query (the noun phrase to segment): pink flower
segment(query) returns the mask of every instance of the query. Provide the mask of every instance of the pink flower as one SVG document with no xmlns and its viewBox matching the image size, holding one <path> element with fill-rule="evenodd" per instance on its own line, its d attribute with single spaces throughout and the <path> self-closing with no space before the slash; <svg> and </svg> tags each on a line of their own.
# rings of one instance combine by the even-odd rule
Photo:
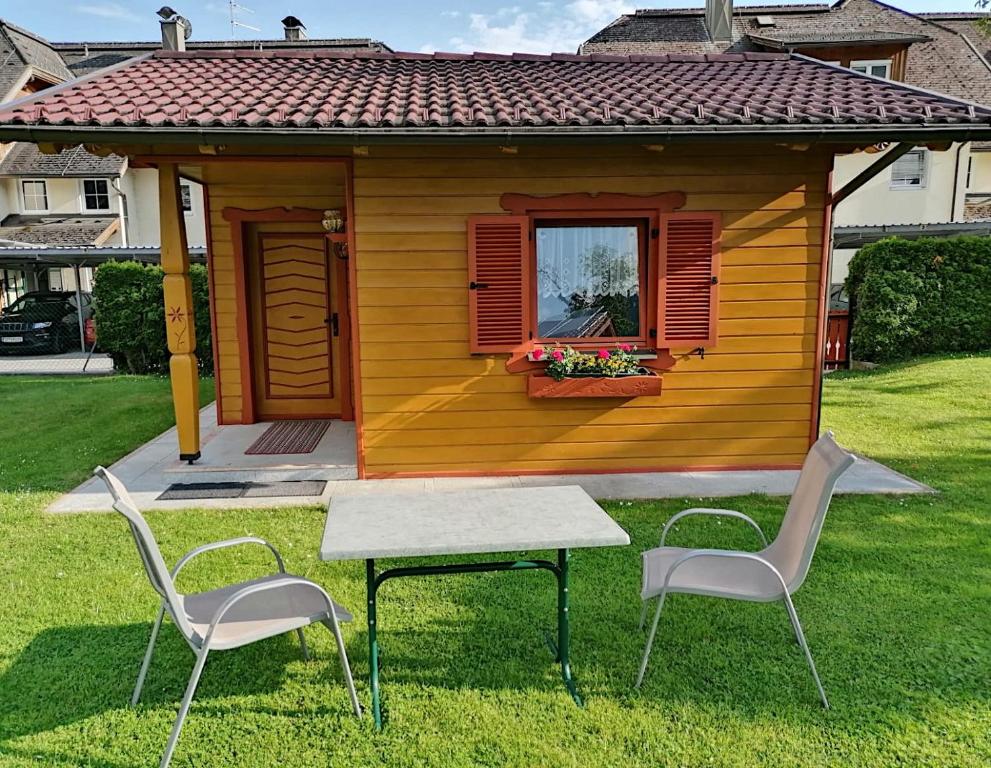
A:
<svg viewBox="0 0 991 768">
<path fill-rule="evenodd" d="M 542 359 L 544 355 L 544 350 L 541 348 L 535 348 L 532 352 L 532 356 L 534 361 L 538 361 Z"/>
<path fill-rule="evenodd" d="M 610 358 L 610 353 L 605 349 L 599 349 L 597 357 L 604 360 Z"/>
<path fill-rule="evenodd" d="M 631 345 L 623 343 L 617 346 L 620 351 L 628 353 L 632 351 L 632 349 Z"/>
<path fill-rule="evenodd" d="M 563 360 L 564 355 L 561 350 L 552 350 L 551 356 L 555 361 L 560 362 Z"/>
</svg>

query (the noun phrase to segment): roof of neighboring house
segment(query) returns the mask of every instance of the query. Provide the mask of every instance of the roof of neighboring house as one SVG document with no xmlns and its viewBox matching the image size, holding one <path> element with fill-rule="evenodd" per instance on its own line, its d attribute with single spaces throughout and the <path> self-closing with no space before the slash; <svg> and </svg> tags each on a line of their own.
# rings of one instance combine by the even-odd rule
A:
<svg viewBox="0 0 991 768">
<path fill-rule="evenodd" d="M 54 51 L 51 44 L 45 39 L 0 18 L 0 102 L 16 95 L 13 91 L 24 83 L 25 70 L 30 69 L 36 73 L 56 82 L 73 77 L 60 55 Z"/>
<path fill-rule="evenodd" d="M 130 59 L 147 54 L 162 48 L 161 42 L 135 42 L 57 42 L 51 44 L 75 75 L 84 75 L 105 67 L 119 64 Z M 367 38 L 321 38 L 298 40 L 254 40 L 186 41 L 186 48 L 191 51 L 210 50 L 309 50 L 318 49 L 344 52 L 359 51 L 392 51 L 390 47 L 380 41 Z"/>
<path fill-rule="evenodd" d="M 966 235 L 991 236 L 991 220 L 982 221 L 978 219 L 961 222 L 950 222 L 906 224 L 838 226 L 834 228 L 833 245 L 835 249 L 852 249 L 887 238 L 896 237 L 903 239 L 913 240 L 925 237 L 942 238 Z"/>
<path fill-rule="evenodd" d="M 685 9 L 645 9 L 621 16 L 582 44 L 580 52 L 587 53 L 705 53 L 754 50 L 763 47 L 755 38 L 809 37 L 812 41 L 817 35 L 848 36 L 848 44 L 865 45 L 865 58 L 869 58 L 869 44 L 885 44 L 871 35 L 882 35 L 890 44 L 892 35 L 907 35 L 931 38 L 910 43 L 905 80 L 911 84 L 981 103 L 991 103 L 991 68 L 983 54 L 988 48 L 988 41 L 972 28 L 973 20 L 949 21 L 909 13 L 875 0 L 840 0 L 833 5 L 747 6 L 734 8 L 731 42 L 712 41 L 705 24 L 703 8 Z M 773 27 L 758 24 L 757 16 L 772 16 Z M 817 47 L 813 41 L 807 47 Z"/>
<path fill-rule="evenodd" d="M 0 162 L 0 176 L 65 177 L 115 177 L 120 175 L 124 168 L 125 159 L 113 154 L 103 157 L 92 154 L 79 146 L 53 154 L 43 154 L 36 144 L 19 142 L 12 146 L 5 157 Z"/>
<path fill-rule="evenodd" d="M 88 216 L 76 214 L 62 215 L 47 214 L 41 215 L 30 215 L 10 214 L 0 222 L 0 244 L 8 245 L 23 244 L 57 246 L 101 245 L 119 228 L 119 221 L 116 217 L 100 216 Z"/>
<path fill-rule="evenodd" d="M 776 32 L 772 30 L 768 32 L 750 32 L 748 36 L 750 40 L 764 47 L 779 49 L 789 49 L 797 47 L 822 47 L 845 46 L 864 43 L 907 43 L 928 41 L 932 38 L 925 35 L 888 31 L 846 31 L 830 32 L 806 31 Z"/>
<path fill-rule="evenodd" d="M 28 134 L 36 141 L 41 136 L 106 136 L 140 128 L 143 133 L 190 134 L 202 138 L 212 128 L 224 136 L 290 132 L 297 136 L 308 132 L 350 143 L 407 135 L 466 138 L 485 135 L 514 142 L 527 134 L 562 136 L 612 132 L 655 137 L 691 134 L 814 132 L 821 137 L 843 128 L 846 134 L 903 135 L 921 129 L 945 137 L 990 137 L 991 110 L 802 57 L 779 53 L 716 54 L 705 56 L 618 56 L 458 54 L 215 51 L 192 53 L 159 52 L 100 73 L 65 84 L 0 108 L 0 138 Z"/>
<path fill-rule="evenodd" d="M 965 195 L 964 216 L 965 221 L 984 221 L 991 220 L 991 194 L 985 194 L 975 193 Z"/>
</svg>

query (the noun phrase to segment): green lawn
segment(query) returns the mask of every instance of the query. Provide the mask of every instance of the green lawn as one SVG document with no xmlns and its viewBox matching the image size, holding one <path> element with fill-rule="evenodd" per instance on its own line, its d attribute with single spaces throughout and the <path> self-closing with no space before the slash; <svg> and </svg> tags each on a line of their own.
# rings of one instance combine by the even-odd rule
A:
<svg viewBox="0 0 991 768">
<path fill-rule="evenodd" d="M 695 766 L 988 766 L 991 756 L 991 356 L 936 360 L 828 378 L 824 416 L 841 441 L 942 490 L 938 497 L 835 499 L 811 574 L 795 601 L 834 709 L 822 711 L 782 606 L 729 603 L 680 595 L 671 600 L 643 690 L 631 689 L 644 636 L 637 631 L 639 551 L 653 545 L 663 520 L 698 499 L 606 505 L 633 538 L 632 548 L 576 552 L 573 559 L 573 662 L 588 708 L 577 709 L 565 692 L 539 632 L 553 617 L 554 591 L 550 576 L 538 572 L 392 582 L 381 592 L 380 613 L 387 729 L 376 735 L 369 718 L 352 719 L 329 633 L 315 627 L 307 634 L 318 660 L 305 664 L 289 636 L 213 657 L 207 669 L 173 762 L 174 766 Z M 120 518 L 115 515 L 52 516 L 41 512 L 58 491 L 70 488 L 98 462 L 109 462 L 170 423 L 167 382 L 150 378 L 0 380 L 0 766 L 79 765 L 114 768 L 156 765 L 193 661 L 179 635 L 167 627 L 150 671 L 143 704 L 132 711 L 127 703 L 157 604 Z M 203 541 L 249 533 L 269 538 L 282 549 L 292 570 L 320 581 L 360 618 L 344 630 L 361 698 L 367 703 L 363 566 L 319 563 L 315 555 L 324 516 L 319 508 L 274 511 L 171 512 L 148 515 L 168 560 Z M 257 573 L 266 565 L 261 554 L 249 550 L 210 554 L 182 576 L 187 590 Z M 681 527 L 672 543 L 749 547 L 753 541 L 745 528 L 704 519 Z M 786 500 L 751 497 L 715 503 L 751 513 L 770 532 L 776 530 Z"/>
</svg>

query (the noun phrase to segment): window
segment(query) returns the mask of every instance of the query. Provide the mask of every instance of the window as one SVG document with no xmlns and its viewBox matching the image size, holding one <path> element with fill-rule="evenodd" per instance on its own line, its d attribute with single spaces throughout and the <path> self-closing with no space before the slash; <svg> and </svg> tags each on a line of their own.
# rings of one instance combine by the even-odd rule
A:
<svg viewBox="0 0 991 768">
<path fill-rule="evenodd" d="M 570 344 L 588 349 L 624 341 L 644 347 L 690 349 L 714 345 L 717 337 L 721 224 L 719 213 L 671 211 L 684 200 L 681 192 L 638 197 L 603 193 L 593 198 L 579 194 L 537 198 L 527 195 L 504 194 L 501 206 L 511 214 L 474 215 L 468 219 L 468 288 L 469 350 L 474 354 L 525 354 L 540 344 Z"/>
<path fill-rule="evenodd" d="M 592 340 L 606 338 L 642 339 L 644 335 L 642 309 L 645 305 L 646 253 L 646 222 L 633 220 L 571 221 L 538 220 L 535 224 L 535 337 L 544 340 Z"/>
<path fill-rule="evenodd" d="M 890 79 L 891 60 L 866 60 L 864 61 L 851 61 L 850 69 L 856 72 L 862 73 L 881 78 Z"/>
<path fill-rule="evenodd" d="M 23 180 L 22 187 L 23 206 L 24 212 L 31 213 L 47 212 L 49 210 L 48 206 L 47 185 L 45 180 Z"/>
<path fill-rule="evenodd" d="M 180 187 L 181 205 L 182 211 L 188 213 L 192 211 L 192 201 L 191 188 L 188 183 L 181 183 Z"/>
<path fill-rule="evenodd" d="M 892 166 L 890 189 L 920 189 L 925 187 L 927 183 L 927 163 L 928 154 L 926 150 L 918 149 L 908 152 L 897 160 Z"/>
<path fill-rule="evenodd" d="M 973 156 L 968 156 L 968 162 L 966 176 L 965 189 L 970 189 L 972 184 L 973 166 Z"/>
<path fill-rule="evenodd" d="M 109 182 L 105 179 L 87 179 L 83 181 L 83 202 L 85 211 L 110 211 Z"/>
</svg>

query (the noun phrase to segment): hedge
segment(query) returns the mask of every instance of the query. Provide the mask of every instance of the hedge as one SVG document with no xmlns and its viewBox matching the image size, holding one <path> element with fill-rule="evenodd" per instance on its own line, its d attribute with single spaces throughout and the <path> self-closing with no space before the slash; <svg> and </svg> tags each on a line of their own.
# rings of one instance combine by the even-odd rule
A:
<svg viewBox="0 0 991 768">
<path fill-rule="evenodd" d="M 913 241 L 890 238 L 861 248 L 851 261 L 846 286 L 850 298 L 853 321 L 850 350 L 855 359 L 879 362 L 897 360 L 928 353 L 981 351 L 991 349 L 991 238 L 964 236 L 950 239 L 925 238 Z"/>
<path fill-rule="evenodd" d="M 95 321 L 98 343 L 112 358 L 116 369 L 134 374 L 167 373 L 169 356 L 166 339 L 162 268 L 134 263 L 110 261 L 99 266 L 95 273 L 93 294 L 95 309 Z M 190 265 L 197 344 L 196 352 L 201 373 L 209 375 L 213 374 L 213 361 L 211 344 L 207 271 L 203 265 Z"/>
</svg>

